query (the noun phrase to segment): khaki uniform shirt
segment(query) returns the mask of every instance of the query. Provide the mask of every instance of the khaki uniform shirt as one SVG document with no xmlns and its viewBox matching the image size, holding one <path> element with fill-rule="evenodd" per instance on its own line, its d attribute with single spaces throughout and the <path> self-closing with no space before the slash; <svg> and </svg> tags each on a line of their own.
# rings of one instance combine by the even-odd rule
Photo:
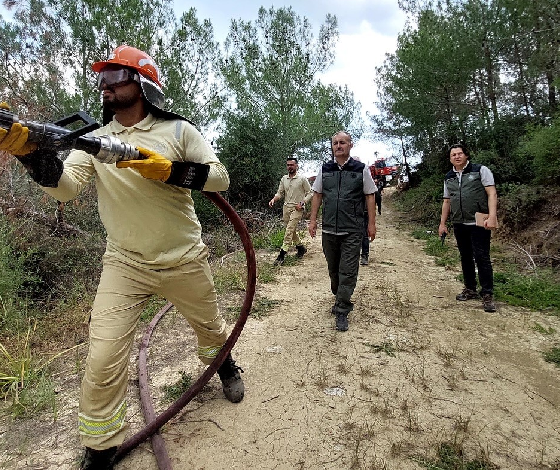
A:
<svg viewBox="0 0 560 470">
<path fill-rule="evenodd" d="M 284 199 L 284 206 L 294 206 L 301 202 L 307 203 L 312 197 L 313 193 L 309 182 L 306 177 L 296 174 L 292 179 L 288 175 L 284 175 L 281 180 L 277 192 L 274 197 L 278 199 Z"/>
<path fill-rule="evenodd" d="M 107 232 L 107 244 L 106 255 L 113 256 L 128 264 L 156 269 L 180 266 L 196 258 L 205 247 L 201 239 L 201 226 L 195 212 L 190 190 L 142 177 L 138 171 L 130 168 L 122 169 L 116 168 L 116 164 L 105 164 L 98 161 L 92 155 L 75 149 L 64 162 L 64 171 L 57 188 L 41 188 L 59 201 L 67 201 L 77 196 L 90 180 L 94 179 L 98 196 L 98 208 L 101 220 Z M 226 170 L 199 132 L 188 121 L 156 119 L 150 113 L 145 119 L 131 127 L 124 127 L 114 119 L 107 125 L 94 131 L 93 135 L 112 135 L 125 142 L 155 151 L 172 161 L 187 161 L 211 165 L 204 191 L 225 191 L 229 185 L 229 177 Z"/>
</svg>

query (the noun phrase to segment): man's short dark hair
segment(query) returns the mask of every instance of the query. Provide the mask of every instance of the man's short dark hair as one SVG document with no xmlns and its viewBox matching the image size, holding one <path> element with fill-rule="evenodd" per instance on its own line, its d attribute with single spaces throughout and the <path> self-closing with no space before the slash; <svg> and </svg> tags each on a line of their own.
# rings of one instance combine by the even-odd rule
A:
<svg viewBox="0 0 560 470">
<path fill-rule="evenodd" d="M 453 144 L 448 148 L 447 155 L 448 159 L 450 156 L 451 151 L 456 148 L 460 148 L 466 156 L 470 158 L 470 153 L 466 145 L 459 143 L 455 144 Z"/>
<path fill-rule="evenodd" d="M 295 161 L 296 164 L 298 164 L 298 161 L 296 157 L 287 157 L 286 162 L 291 161 Z"/>
</svg>

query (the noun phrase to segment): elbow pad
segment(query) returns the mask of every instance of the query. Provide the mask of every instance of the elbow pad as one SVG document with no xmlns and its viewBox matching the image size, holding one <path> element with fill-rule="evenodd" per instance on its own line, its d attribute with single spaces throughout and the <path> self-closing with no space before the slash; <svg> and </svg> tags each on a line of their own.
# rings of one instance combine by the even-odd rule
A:
<svg viewBox="0 0 560 470">
<path fill-rule="evenodd" d="M 28 154 L 17 157 L 24 166 L 32 179 L 41 186 L 56 188 L 64 170 L 64 163 L 58 158 L 56 150 L 39 149 Z"/>
<path fill-rule="evenodd" d="M 172 164 L 170 176 L 164 183 L 190 189 L 202 190 L 207 180 L 210 169 L 210 165 L 191 162 L 182 162 L 174 161 Z"/>
</svg>

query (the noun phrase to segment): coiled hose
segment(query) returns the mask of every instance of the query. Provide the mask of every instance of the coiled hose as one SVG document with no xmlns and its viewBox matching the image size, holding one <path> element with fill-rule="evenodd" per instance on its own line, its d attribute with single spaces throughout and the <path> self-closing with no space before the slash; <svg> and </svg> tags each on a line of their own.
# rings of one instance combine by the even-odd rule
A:
<svg viewBox="0 0 560 470">
<path fill-rule="evenodd" d="M 231 223 L 242 241 L 247 260 L 247 277 L 245 297 L 239 317 L 231 333 L 215 359 L 193 385 L 176 401 L 158 416 L 155 416 L 149 393 L 147 366 L 147 349 L 152 332 L 159 321 L 172 306 L 171 302 L 165 305 L 150 323 L 143 337 L 140 348 L 139 369 L 140 393 L 146 426 L 128 439 L 119 447 L 115 456 L 115 462 L 119 461 L 129 452 L 151 436 L 153 448 L 160 470 L 172 470 L 171 462 L 162 437 L 158 432 L 160 428 L 176 415 L 197 395 L 216 372 L 232 349 L 239 337 L 249 315 L 255 292 L 256 280 L 256 261 L 251 239 L 245 224 L 228 202 L 218 193 L 203 192 L 201 193 L 215 204 L 226 216 Z"/>
</svg>

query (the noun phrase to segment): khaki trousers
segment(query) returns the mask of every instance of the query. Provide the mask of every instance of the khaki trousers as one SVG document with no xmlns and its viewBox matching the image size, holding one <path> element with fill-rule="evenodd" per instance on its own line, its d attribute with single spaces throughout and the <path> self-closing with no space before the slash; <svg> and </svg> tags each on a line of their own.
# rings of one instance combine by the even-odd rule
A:
<svg viewBox="0 0 560 470">
<path fill-rule="evenodd" d="M 299 211 L 295 209 L 295 206 L 283 206 L 283 221 L 286 227 L 285 230 L 285 234 L 283 242 L 281 249 L 287 252 L 292 244 L 299 245 L 301 244 L 301 240 L 297 233 L 297 227 L 299 222 L 303 216 L 303 211 Z"/>
<path fill-rule="evenodd" d="M 172 302 L 193 328 L 198 338 L 198 355 L 204 364 L 210 364 L 227 338 L 225 322 L 218 311 L 216 293 L 207 259 L 207 248 L 196 259 L 182 266 L 161 270 L 153 270 L 131 266 L 106 255 L 103 261 L 103 270 L 91 314 L 89 329 L 90 344 L 81 389 L 79 409 L 79 431 L 82 445 L 99 450 L 120 445 L 125 437 L 126 394 L 128 381 L 128 365 L 137 323 L 142 311 L 153 294 L 158 294 Z M 181 352 L 177 351 L 178 360 L 182 360 Z"/>
</svg>

